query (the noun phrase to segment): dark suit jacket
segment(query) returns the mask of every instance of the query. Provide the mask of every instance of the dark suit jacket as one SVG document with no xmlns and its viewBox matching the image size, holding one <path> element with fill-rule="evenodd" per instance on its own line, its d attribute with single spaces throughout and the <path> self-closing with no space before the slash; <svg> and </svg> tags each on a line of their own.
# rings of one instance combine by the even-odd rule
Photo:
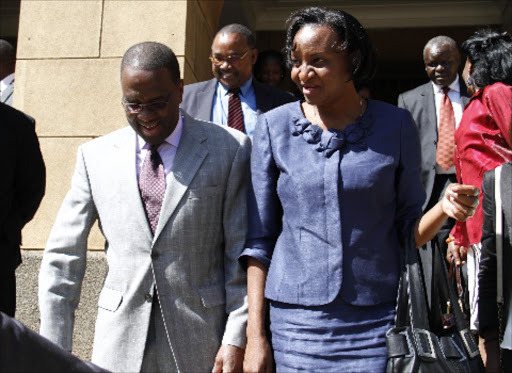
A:
<svg viewBox="0 0 512 373">
<path fill-rule="evenodd" d="M 437 121 L 434 92 L 433 90 L 431 81 L 399 95 L 398 100 L 398 106 L 408 110 L 411 114 L 419 130 L 420 136 L 422 159 L 421 166 L 422 170 L 421 175 L 426 194 L 426 199 L 423 208 L 427 206 L 431 196 L 434 184 L 435 175 L 436 155 L 438 134 L 437 131 Z M 459 77 L 461 101 L 464 108 L 469 101 L 467 90 L 462 80 Z"/>
<path fill-rule="evenodd" d="M 485 333 L 486 329 L 494 329 L 498 328 L 498 312 L 496 299 L 497 285 L 496 245 L 495 224 L 496 215 L 495 206 L 495 171 L 492 170 L 485 173 L 482 184 L 483 198 L 482 207 L 484 215 L 482 231 L 482 249 L 479 278 L 479 326 L 481 333 Z M 507 310 L 512 294 L 512 273 L 507 269 L 512 260 L 512 162 L 503 164 L 501 175 L 501 193 L 503 217 L 503 256 L 504 270 L 503 274 L 504 280 L 504 310 Z M 504 323 L 508 319 L 507 315 L 503 315 Z"/>
<path fill-rule="evenodd" d="M 21 262 L 20 248 L 21 240 L 21 230 L 26 223 L 32 219 L 40 203 L 45 191 L 45 167 L 39 146 L 38 139 L 35 132 L 35 121 L 23 113 L 7 105 L 0 103 L 0 129 L 2 133 L 0 137 L 0 158 L 2 162 L 2 181 L 0 185 L 0 272 L 13 271 Z"/>
<path fill-rule="evenodd" d="M 0 312 L 0 366 L 2 371 L 9 372 L 107 372 L 109 372 L 91 363 L 82 360 L 61 348 L 22 324 L 18 321 Z"/>
<path fill-rule="evenodd" d="M 206 81 L 192 84 L 184 86 L 184 91 L 183 100 L 180 107 L 191 116 L 195 118 L 210 121 L 213 107 L 213 101 L 216 89 L 217 78 Z M 298 100 L 298 98 L 287 92 L 271 86 L 259 82 L 253 79 L 253 86 L 255 91 L 257 111 L 258 115 L 281 105 Z"/>
</svg>

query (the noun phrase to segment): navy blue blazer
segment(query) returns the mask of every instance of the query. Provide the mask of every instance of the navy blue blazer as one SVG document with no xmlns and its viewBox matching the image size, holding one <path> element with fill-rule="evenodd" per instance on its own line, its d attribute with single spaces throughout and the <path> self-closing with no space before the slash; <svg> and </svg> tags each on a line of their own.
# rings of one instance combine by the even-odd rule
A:
<svg viewBox="0 0 512 373">
<path fill-rule="evenodd" d="M 395 300 L 401 267 L 401 254 L 404 248 L 415 248 L 413 229 L 416 221 L 421 215 L 425 196 L 420 177 L 420 149 L 417 129 L 408 111 L 378 101 L 369 100 L 368 109 L 356 124 L 350 125 L 343 131 L 323 131 L 304 117 L 299 102 L 287 104 L 260 116 L 254 136 L 251 164 L 252 184 L 248 198 L 249 218 L 249 233 L 241 260 L 248 256 L 256 258 L 269 268 L 264 296 L 271 300 L 300 305 L 322 305 L 332 302 L 340 292 L 346 302 L 356 305 L 372 305 Z"/>
</svg>

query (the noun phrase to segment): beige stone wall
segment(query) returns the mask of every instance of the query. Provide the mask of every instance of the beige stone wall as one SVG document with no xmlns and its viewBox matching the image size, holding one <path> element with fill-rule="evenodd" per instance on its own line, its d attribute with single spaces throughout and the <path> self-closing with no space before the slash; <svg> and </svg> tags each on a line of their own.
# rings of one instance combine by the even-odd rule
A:
<svg viewBox="0 0 512 373">
<path fill-rule="evenodd" d="M 212 38 L 216 31 L 223 1 L 209 0 L 170 1 L 88 0 L 37 1 L 21 0 L 14 106 L 34 117 L 48 173 L 46 195 L 34 220 L 27 225 L 23 233 L 25 248 L 43 248 L 60 205 L 69 187 L 75 163 L 77 149 L 80 144 L 125 126 L 126 122 L 120 100 L 119 68 L 122 55 L 133 44 L 143 41 L 158 41 L 170 46 L 176 54 L 180 63 L 185 84 L 212 78 L 208 59 Z M 96 228 L 90 236 L 89 249 L 103 249 L 103 240 L 101 235 Z"/>
</svg>

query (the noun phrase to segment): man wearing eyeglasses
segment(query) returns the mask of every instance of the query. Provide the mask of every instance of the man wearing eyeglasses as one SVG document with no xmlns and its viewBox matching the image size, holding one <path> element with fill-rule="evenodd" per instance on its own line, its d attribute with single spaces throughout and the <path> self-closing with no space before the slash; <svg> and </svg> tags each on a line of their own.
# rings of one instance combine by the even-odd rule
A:
<svg viewBox="0 0 512 373">
<path fill-rule="evenodd" d="M 247 27 L 240 24 L 229 24 L 217 32 L 212 45 L 210 60 L 212 64 L 212 71 L 215 78 L 208 81 L 188 85 L 184 87 L 184 95 L 181 107 L 193 117 L 232 127 L 246 133 L 251 139 L 256 125 L 257 115 L 289 102 L 299 100 L 290 93 L 254 80 L 252 76 L 252 68 L 256 61 L 258 53 L 255 47 L 255 38 L 253 34 Z"/>
<path fill-rule="evenodd" d="M 41 334 L 67 350 L 71 350 L 74 313 L 78 303 L 86 263 L 88 234 L 94 222 L 98 221 L 105 239 L 108 272 L 99 298 L 92 361 L 103 368 L 118 372 L 237 372 L 242 370 L 247 314 L 245 273 L 237 259 L 243 249 L 247 227 L 246 200 L 250 139 L 239 131 L 192 118 L 179 108 L 183 91 L 178 61 L 171 49 L 160 43 L 144 42 L 131 47 L 124 55 L 121 66 L 122 100 L 129 126 L 84 144 L 79 148 L 76 168 L 71 187 L 62 205 L 47 243 L 41 267 L 39 282 Z"/>
</svg>

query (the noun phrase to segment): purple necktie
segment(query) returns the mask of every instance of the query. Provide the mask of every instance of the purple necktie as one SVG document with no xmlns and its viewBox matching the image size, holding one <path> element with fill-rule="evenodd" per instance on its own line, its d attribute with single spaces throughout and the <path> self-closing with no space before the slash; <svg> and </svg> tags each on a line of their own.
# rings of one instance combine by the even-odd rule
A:
<svg viewBox="0 0 512 373">
<path fill-rule="evenodd" d="M 152 145 L 148 151 L 146 157 L 142 166 L 139 178 L 139 187 L 146 214 L 154 235 L 158 222 L 161 208 L 165 192 L 165 175 L 162 160 L 157 150 L 158 146 Z"/>
<path fill-rule="evenodd" d="M 244 119 L 239 94 L 241 92 L 240 88 L 233 88 L 228 93 L 229 97 L 228 110 L 228 126 L 238 130 L 245 133 Z"/>
</svg>

